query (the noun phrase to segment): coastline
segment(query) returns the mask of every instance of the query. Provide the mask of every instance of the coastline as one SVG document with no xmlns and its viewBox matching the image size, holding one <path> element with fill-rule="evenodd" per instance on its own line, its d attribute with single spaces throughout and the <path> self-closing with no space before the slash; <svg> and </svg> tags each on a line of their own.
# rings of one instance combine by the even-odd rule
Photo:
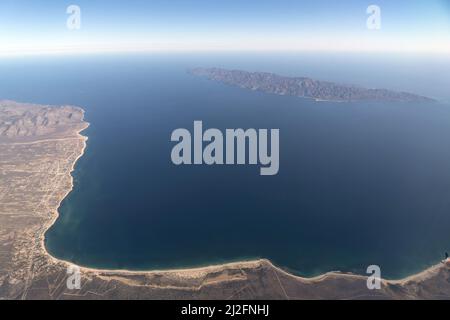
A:
<svg viewBox="0 0 450 320">
<path fill-rule="evenodd" d="M 59 217 L 59 211 L 62 203 L 73 190 L 74 186 L 74 179 L 73 175 L 77 162 L 84 154 L 87 147 L 88 136 L 80 134 L 91 125 L 84 120 L 85 111 L 81 108 L 83 116 L 81 128 L 77 129 L 76 136 L 83 141 L 83 146 L 80 152 L 72 164 L 69 172 L 70 178 L 70 188 L 64 191 L 64 195 L 58 205 L 55 209 L 51 219 L 43 227 L 44 230 L 41 236 L 40 243 L 42 252 L 53 264 L 61 264 L 65 266 L 75 266 L 79 268 L 81 272 L 106 275 L 110 274 L 127 276 L 160 274 L 169 275 L 173 275 L 186 278 L 196 278 L 204 276 L 210 273 L 223 271 L 227 269 L 252 269 L 260 267 L 264 265 L 274 269 L 288 277 L 301 281 L 312 282 L 320 281 L 329 276 L 343 276 L 358 279 L 366 279 L 368 276 L 342 271 L 329 271 L 316 276 L 308 277 L 300 276 L 287 271 L 282 268 L 275 265 L 268 259 L 263 258 L 250 260 L 244 260 L 196 267 L 165 269 L 134 270 L 120 269 L 110 269 L 89 267 L 76 264 L 70 261 L 57 258 L 48 251 L 45 245 L 45 233 L 52 227 Z M 441 263 L 433 265 L 425 269 L 399 279 L 381 279 L 385 283 L 400 284 L 426 277 L 438 269 L 443 266 L 450 266 L 450 258 L 445 263 Z"/>
<path fill-rule="evenodd" d="M 81 132 L 87 129 L 90 125 L 90 123 L 84 121 L 84 117 L 85 113 L 84 109 L 80 108 L 82 111 L 83 116 L 81 120 L 83 124 L 81 128 L 77 130 L 76 135 L 78 138 L 82 140 L 83 144 L 81 151 L 77 156 L 75 160 L 72 164 L 69 172 L 70 180 L 70 189 L 64 190 L 64 195 L 55 210 L 51 220 L 49 221 L 43 226 L 44 230 L 41 236 L 40 243 L 41 249 L 46 256 L 55 263 L 63 263 L 67 265 L 75 265 L 68 261 L 62 260 L 55 257 L 47 250 L 45 243 L 45 236 L 48 230 L 52 227 L 59 217 L 60 215 L 59 211 L 61 207 L 62 203 L 73 190 L 74 186 L 74 179 L 72 174 L 75 170 L 76 165 L 78 161 L 84 154 L 87 144 L 88 137 L 81 134 Z"/>
<path fill-rule="evenodd" d="M 49 126 L 31 121 L 21 121 L 18 125 L 27 124 L 30 135 L 23 138 L 4 138 L 4 143 L 0 145 L 3 156 L 0 168 L 3 175 L 0 181 L 0 196 L 3 190 L 8 190 L 0 204 L 0 299 L 156 299 L 160 300 L 211 299 L 264 299 L 268 300 L 279 299 L 426 299 L 430 298 L 447 299 L 450 295 L 450 262 L 436 265 L 418 273 L 399 280 L 382 280 L 381 290 L 367 290 L 367 275 L 333 271 L 309 277 L 294 274 L 287 270 L 275 265 L 267 259 L 252 259 L 194 267 L 184 267 L 161 270 L 152 269 L 146 270 L 107 269 L 84 266 L 57 258 L 47 251 L 45 244 L 46 231 L 58 220 L 61 204 L 74 188 L 74 173 L 78 160 L 85 154 L 88 137 L 81 133 L 90 126 L 84 119 L 84 110 L 71 106 L 56 107 L 18 103 L 7 100 L 2 115 L 0 107 L 0 120 L 8 121 L 12 115 L 26 120 L 37 116 L 50 117 L 54 122 Z M 67 284 L 74 269 L 68 269 L 69 265 L 79 267 L 81 288 L 71 289 Z"/>
</svg>

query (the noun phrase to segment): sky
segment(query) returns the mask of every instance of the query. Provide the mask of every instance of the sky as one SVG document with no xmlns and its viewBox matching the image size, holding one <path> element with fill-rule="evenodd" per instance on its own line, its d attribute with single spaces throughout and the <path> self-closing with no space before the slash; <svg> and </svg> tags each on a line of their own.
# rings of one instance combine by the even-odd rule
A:
<svg viewBox="0 0 450 320">
<path fill-rule="evenodd" d="M 11 55 L 110 52 L 193 51 L 361 51 L 384 51 L 450 53 L 450 0 L 345 0 L 341 1 L 323 0 L 306 1 L 300 0 L 129 0 L 125 1 L 105 0 L 0 0 L 0 55 Z M 67 26 L 67 20 L 72 16 L 65 11 L 71 4 L 80 7 L 80 29 L 70 30 Z M 380 7 L 380 29 L 369 29 L 366 22 L 370 15 L 366 11 L 371 4 Z"/>
</svg>

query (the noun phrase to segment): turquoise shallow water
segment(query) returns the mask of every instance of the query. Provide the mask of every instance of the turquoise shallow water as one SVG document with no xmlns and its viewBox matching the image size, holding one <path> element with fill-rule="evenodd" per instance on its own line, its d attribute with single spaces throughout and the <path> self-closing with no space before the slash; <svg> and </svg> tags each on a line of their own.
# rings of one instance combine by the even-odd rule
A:
<svg viewBox="0 0 450 320">
<path fill-rule="evenodd" d="M 185 72 L 186 68 L 198 66 L 218 66 L 310 76 L 320 79 L 410 91 L 435 97 L 445 102 L 450 78 L 442 72 L 442 62 L 433 63 L 423 58 L 382 60 L 368 56 L 349 59 L 342 56 L 249 56 L 243 55 L 171 56 L 87 56 L 2 62 L 1 97 L 21 101 L 82 106 L 91 125 L 84 133 L 89 137 L 86 153 L 76 165 L 74 189 L 62 204 L 60 217 L 46 235 L 46 246 L 54 256 L 92 267 L 137 269 L 188 267 L 260 257 L 271 259 L 276 264 L 303 275 L 312 275 L 331 270 L 363 272 L 369 264 L 379 264 L 384 277 L 398 277 L 417 271 L 438 261 L 450 246 L 450 107 L 444 103 L 432 105 L 364 103 L 353 104 L 320 102 L 248 91 L 194 77 Z M 192 129 L 193 120 L 202 120 L 205 127 L 226 128 L 280 128 L 280 170 L 277 176 L 260 176 L 258 166 L 174 166 L 170 160 L 172 130 L 182 127 Z M 432 76 L 440 81 L 429 82 Z"/>
</svg>

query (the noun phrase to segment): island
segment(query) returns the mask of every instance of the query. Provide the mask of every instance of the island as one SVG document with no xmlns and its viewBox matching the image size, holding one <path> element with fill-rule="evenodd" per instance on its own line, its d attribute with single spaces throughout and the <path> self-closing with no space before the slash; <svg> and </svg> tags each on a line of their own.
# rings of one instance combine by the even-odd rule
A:
<svg viewBox="0 0 450 320">
<path fill-rule="evenodd" d="M 366 101 L 381 102 L 435 102 L 434 99 L 406 92 L 398 92 L 385 89 L 369 89 L 360 87 L 353 85 L 345 85 L 332 82 L 316 80 L 305 77 L 288 77 L 266 72 L 250 72 L 239 70 L 231 70 L 219 68 L 195 68 L 187 71 L 193 75 L 205 77 L 210 80 L 216 81 L 246 89 L 274 94 L 309 98 L 319 101 L 350 102 Z"/>
<path fill-rule="evenodd" d="M 81 276 L 81 287 L 74 289 L 67 286 L 68 272 L 74 265 L 69 261 L 62 261 L 50 255 L 45 249 L 45 233 L 58 217 L 58 208 L 63 200 L 73 188 L 72 172 L 77 161 L 85 151 L 87 138 L 80 133 L 89 126 L 84 120 L 84 111 L 80 107 L 39 105 L 9 101 L 0 101 L 0 299 L 307 299 L 448 299 L 450 295 L 450 259 L 436 265 L 418 274 L 399 280 L 383 280 L 380 290 L 369 290 L 366 285 L 367 276 L 333 271 L 310 279 L 293 275 L 265 259 L 237 262 L 190 269 L 137 271 L 117 270 L 102 270 L 78 266 Z"/>
</svg>

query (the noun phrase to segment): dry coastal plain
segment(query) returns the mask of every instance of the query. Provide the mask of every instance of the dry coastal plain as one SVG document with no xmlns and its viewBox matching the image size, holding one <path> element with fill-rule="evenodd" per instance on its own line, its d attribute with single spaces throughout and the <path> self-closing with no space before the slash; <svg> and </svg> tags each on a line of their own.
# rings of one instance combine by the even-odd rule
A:
<svg viewBox="0 0 450 320">
<path fill-rule="evenodd" d="M 297 277 L 286 272 L 265 259 L 233 263 L 194 269 L 139 272 L 89 269 L 81 267 L 81 289 L 68 289 L 66 284 L 68 278 L 67 269 L 70 263 L 56 259 L 47 253 L 44 244 L 44 233 L 58 217 L 58 207 L 73 187 L 71 173 L 78 158 L 83 155 L 87 138 L 80 133 L 89 125 L 83 120 L 85 114 L 81 108 L 70 106 L 57 107 L 19 103 L 10 101 L 0 101 L 0 299 L 419 299 L 450 299 L 450 261 L 440 263 L 420 273 L 401 280 L 383 280 L 380 290 L 368 290 L 366 284 L 367 277 L 339 272 L 331 272 L 312 278 Z"/>
</svg>

